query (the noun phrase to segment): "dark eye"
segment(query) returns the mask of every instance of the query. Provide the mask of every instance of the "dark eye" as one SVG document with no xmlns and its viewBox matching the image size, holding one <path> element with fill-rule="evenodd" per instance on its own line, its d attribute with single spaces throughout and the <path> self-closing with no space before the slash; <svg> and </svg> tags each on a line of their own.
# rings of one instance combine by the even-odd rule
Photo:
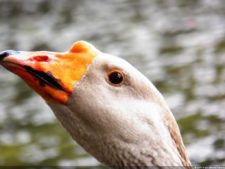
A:
<svg viewBox="0 0 225 169">
<path fill-rule="evenodd" d="M 109 82 L 114 85 L 119 85 L 123 83 L 124 79 L 124 73 L 120 71 L 116 70 L 109 72 L 108 77 Z"/>
</svg>

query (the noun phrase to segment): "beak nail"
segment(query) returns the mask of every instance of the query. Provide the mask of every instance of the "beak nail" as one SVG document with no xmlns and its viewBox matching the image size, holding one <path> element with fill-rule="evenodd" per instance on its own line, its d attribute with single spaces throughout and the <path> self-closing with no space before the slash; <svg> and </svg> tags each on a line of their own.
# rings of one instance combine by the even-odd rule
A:
<svg viewBox="0 0 225 169">
<path fill-rule="evenodd" d="M 18 53 L 19 52 L 11 50 L 7 50 L 0 53 L 0 61 L 4 59 L 6 57 L 10 55 L 14 55 Z"/>
</svg>

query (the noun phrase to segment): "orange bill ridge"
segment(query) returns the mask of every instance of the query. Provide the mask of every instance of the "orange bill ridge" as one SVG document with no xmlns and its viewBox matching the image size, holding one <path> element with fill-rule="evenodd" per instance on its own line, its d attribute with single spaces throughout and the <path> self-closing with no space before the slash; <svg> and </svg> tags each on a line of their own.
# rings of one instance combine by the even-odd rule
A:
<svg viewBox="0 0 225 169">
<path fill-rule="evenodd" d="M 79 41 L 74 43 L 70 49 L 66 52 L 62 53 L 43 51 L 32 52 L 18 51 L 7 50 L 0 53 L 0 64 L 10 71 L 16 74 L 22 78 L 26 83 L 38 93 L 48 102 L 55 103 L 61 103 L 66 104 L 70 95 L 71 95 L 74 89 L 75 84 L 82 78 L 98 52 L 98 51 L 95 47 L 83 41 Z"/>
</svg>

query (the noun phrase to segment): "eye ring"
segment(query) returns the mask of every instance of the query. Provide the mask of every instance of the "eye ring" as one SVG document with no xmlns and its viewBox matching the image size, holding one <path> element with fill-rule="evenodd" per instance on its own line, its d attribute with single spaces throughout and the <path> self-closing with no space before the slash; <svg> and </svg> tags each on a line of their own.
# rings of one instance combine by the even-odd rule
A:
<svg viewBox="0 0 225 169">
<path fill-rule="evenodd" d="M 108 71 L 107 78 L 108 81 L 111 85 L 116 86 L 121 86 L 123 83 L 125 78 L 124 76 L 124 72 L 123 72 L 119 70 L 113 70 L 109 72 Z"/>
</svg>

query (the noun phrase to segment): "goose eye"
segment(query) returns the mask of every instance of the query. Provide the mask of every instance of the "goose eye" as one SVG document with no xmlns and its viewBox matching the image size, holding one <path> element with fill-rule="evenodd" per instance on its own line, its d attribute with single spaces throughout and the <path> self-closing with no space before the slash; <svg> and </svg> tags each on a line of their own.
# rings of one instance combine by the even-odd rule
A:
<svg viewBox="0 0 225 169">
<path fill-rule="evenodd" d="M 124 73 L 117 70 L 115 70 L 111 72 L 108 74 L 108 79 L 111 84 L 115 85 L 119 85 L 123 83 L 124 79 Z"/>
</svg>

